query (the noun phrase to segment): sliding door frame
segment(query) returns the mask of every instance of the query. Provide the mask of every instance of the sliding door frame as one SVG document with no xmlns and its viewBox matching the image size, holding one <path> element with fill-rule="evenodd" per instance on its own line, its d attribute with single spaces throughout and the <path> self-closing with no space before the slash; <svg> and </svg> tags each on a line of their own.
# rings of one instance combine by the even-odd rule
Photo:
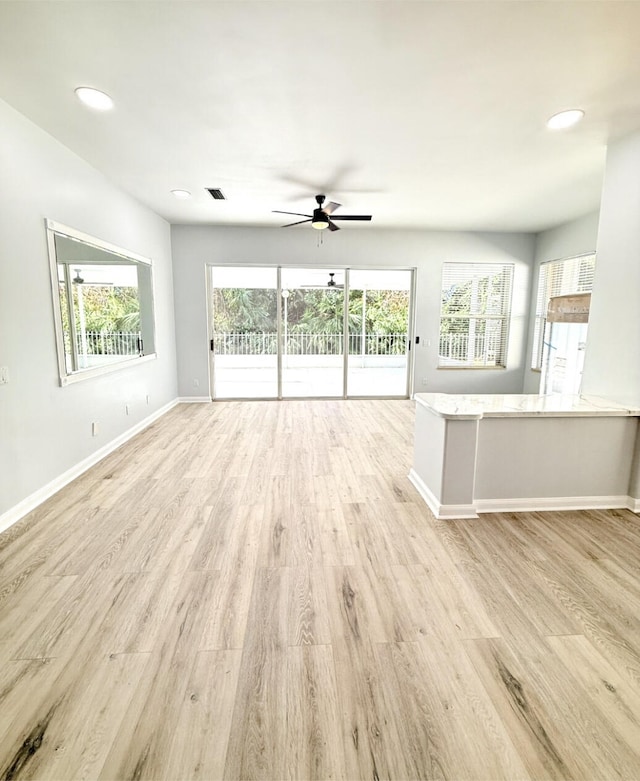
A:
<svg viewBox="0 0 640 781">
<path fill-rule="evenodd" d="M 367 399 L 380 399 L 399 400 L 411 398 L 414 386 L 413 379 L 414 370 L 416 299 L 416 268 L 407 266 L 382 266 L 323 264 L 303 265 L 294 263 L 277 265 L 262 263 L 207 263 L 205 270 L 205 286 L 207 301 L 209 384 L 209 394 L 212 401 L 230 401 L 239 400 L 268 401 L 283 400 L 282 389 L 283 362 L 282 285 L 282 269 L 288 269 L 340 271 L 345 273 L 343 305 L 343 396 L 286 396 L 287 400 L 303 400 L 324 399 L 328 400 Z M 218 400 L 215 395 L 215 353 L 211 348 L 215 334 L 214 326 L 213 293 L 214 288 L 213 269 L 218 267 L 239 268 L 263 268 L 276 269 L 277 273 L 276 305 L 277 311 L 277 396 L 261 397 L 227 397 Z M 361 396 L 348 395 L 349 338 L 349 297 L 350 285 L 349 274 L 351 270 L 364 271 L 405 271 L 410 273 L 409 306 L 407 327 L 406 376 L 406 395 Z"/>
<path fill-rule="evenodd" d="M 277 399 L 282 401 L 283 367 L 284 337 L 282 315 L 282 291 L 281 276 L 282 266 L 277 266 L 277 287 L 276 291 L 277 303 L 277 384 Z"/>
<path fill-rule="evenodd" d="M 350 282 L 349 278 L 350 268 L 345 268 L 345 272 L 343 294 L 343 392 L 342 399 L 348 399 L 348 378 L 349 356 L 350 341 L 349 336 L 349 298 Z"/>
<path fill-rule="evenodd" d="M 409 269 L 410 273 L 410 283 L 409 306 L 407 329 L 408 345 L 407 364 L 406 387 L 406 398 L 413 398 L 414 390 L 414 376 L 416 339 L 415 334 L 416 306 L 417 269 L 413 267 Z"/>
</svg>

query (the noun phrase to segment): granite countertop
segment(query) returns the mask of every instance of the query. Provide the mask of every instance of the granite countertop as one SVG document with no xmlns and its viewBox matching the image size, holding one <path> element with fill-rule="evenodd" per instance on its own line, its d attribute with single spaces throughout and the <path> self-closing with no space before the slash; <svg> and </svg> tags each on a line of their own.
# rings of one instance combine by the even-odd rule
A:
<svg viewBox="0 0 640 781">
<path fill-rule="evenodd" d="M 624 405 L 594 396 L 553 394 L 549 395 L 527 394 L 483 394 L 473 395 L 430 393 L 415 394 L 416 402 L 444 419 L 468 420 L 494 417 L 568 417 L 579 416 L 586 417 L 609 416 L 640 416 L 640 409 Z"/>
</svg>

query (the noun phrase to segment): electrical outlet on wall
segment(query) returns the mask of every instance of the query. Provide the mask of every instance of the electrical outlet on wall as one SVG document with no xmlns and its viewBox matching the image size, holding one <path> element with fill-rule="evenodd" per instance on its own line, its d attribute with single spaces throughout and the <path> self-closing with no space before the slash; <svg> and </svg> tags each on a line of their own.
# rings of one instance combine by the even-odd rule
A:
<svg viewBox="0 0 640 781">
<path fill-rule="evenodd" d="M 1 367 L 0 368 L 0 385 L 9 383 L 9 371 L 8 367 L 4 366 L 3 366 Z"/>
<path fill-rule="evenodd" d="M 92 425 L 92 437 L 94 437 L 98 436 L 99 432 L 99 423 L 97 422 L 93 422 Z"/>
<path fill-rule="evenodd" d="M 193 388 L 199 388 L 199 379 L 195 378 L 193 380 Z"/>
<path fill-rule="evenodd" d="M 128 415 L 130 414 L 130 409 L 131 409 L 129 404 L 126 404 L 125 407 L 125 414 Z"/>
<path fill-rule="evenodd" d="M 422 377 L 421 384 L 423 387 L 428 385 L 428 378 L 426 377 Z"/>
<path fill-rule="evenodd" d="M 150 401 L 150 397 L 147 393 L 146 398 L 146 405 L 149 405 Z"/>
</svg>

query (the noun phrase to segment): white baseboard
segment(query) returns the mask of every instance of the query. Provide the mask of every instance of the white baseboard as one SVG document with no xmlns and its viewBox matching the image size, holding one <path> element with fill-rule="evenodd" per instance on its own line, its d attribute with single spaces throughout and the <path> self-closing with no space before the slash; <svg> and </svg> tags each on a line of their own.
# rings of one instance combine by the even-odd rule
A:
<svg viewBox="0 0 640 781">
<path fill-rule="evenodd" d="M 453 519 L 473 519 L 478 517 L 476 509 L 474 505 L 443 505 L 439 501 L 412 467 L 408 476 L 410 481 L 418 491 L 426 503 L 436 519 L 442 520 Z"/>
<path fill-rule="evenodd" d="M 513 512 L 534 512 L 602 509 L 627 509 L 640 514 L 640 499 L 623 495 L 614 496 L 559 497 L 525 498 L 478 499 L 469 505 L 443 505 L 415 471 L 411 469 L 409 475 L 410 480 L 436 518 L 441 520 L 478 518 L 478 514 Z"/>
<path fill-rule="evenodd" d="M 187 397 L 179 397 L 176 402 L 183 403 L 210 403 L 212 399 L 208 396 L 191 396 Z"/>
<path fill-rule="evenodd" d="M 601 509 L 631 509 L 635 512 L 640 511 L 640 502 L 622 494 L 621 496 L 585 496 L 529 498 L 495 499 L 477 499 L 474 503 L 478 513 L 557 511 Z M 632 506 L 635 501 L 639 509 L 633 510 Z"/>
<path fill-rule="evenodd" d="M 64 487 L 130 439 L 139 433 L 165 414 L 180 402 L 176 398 L 136 424 L 104 446 L 93 453 L 18 503 L 0 516 L 0 534 Z"/>
<path fill-rule="evenodd" d="M 627 497 L 628 501 L 627 508 L 628 509 L 635 513 L 640 513 L 640 499 L 632 497 Z"/>
</svg>

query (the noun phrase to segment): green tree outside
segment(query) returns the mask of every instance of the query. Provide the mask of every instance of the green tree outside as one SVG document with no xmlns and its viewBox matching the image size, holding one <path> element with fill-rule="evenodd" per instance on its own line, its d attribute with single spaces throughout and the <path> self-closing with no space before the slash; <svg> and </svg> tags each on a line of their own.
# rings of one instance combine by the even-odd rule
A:
<svg viewBox="0 0 640 781">
<path fill-rule="evenodd" d="M 277 291 L 272 289 L 228 288 L 214 288 L 213 293 L 214 327 L 216 334 L 270 334 L 274 337 L 269 341 L 260 341 L 266 352 L 272 353 L 276 351 L 275 336 L 277 329 Z M 344 326 L 343 317 L 344 291 L 337 289 L 291 289 L 286 301 L 287 317 L 287 333 L 292 349 L 296 348 L 296 335 L 318 336 L 317 345 L 328 345 L 329 335 L 342 335 Z M 409 296 L 407 291 L 385 291 L 374 290 L 366 292 L 365 307 L 365 338 L 407 334 Z M 349 296 L 348 317 L 350 352 L 359 352 L 363 346 L 356 341 L 363 331 L 363 290 L 351 290 Z M 392 339 L 381 345 L 379 338 L 377 353 L 399 352 L 401 345 L 393 345 Z M 313 345 L 315 340 L 307 338 L 304 343 Z M 329 345 L 330 350 L 340 352 L 335 345 Z"/>
</svg>

